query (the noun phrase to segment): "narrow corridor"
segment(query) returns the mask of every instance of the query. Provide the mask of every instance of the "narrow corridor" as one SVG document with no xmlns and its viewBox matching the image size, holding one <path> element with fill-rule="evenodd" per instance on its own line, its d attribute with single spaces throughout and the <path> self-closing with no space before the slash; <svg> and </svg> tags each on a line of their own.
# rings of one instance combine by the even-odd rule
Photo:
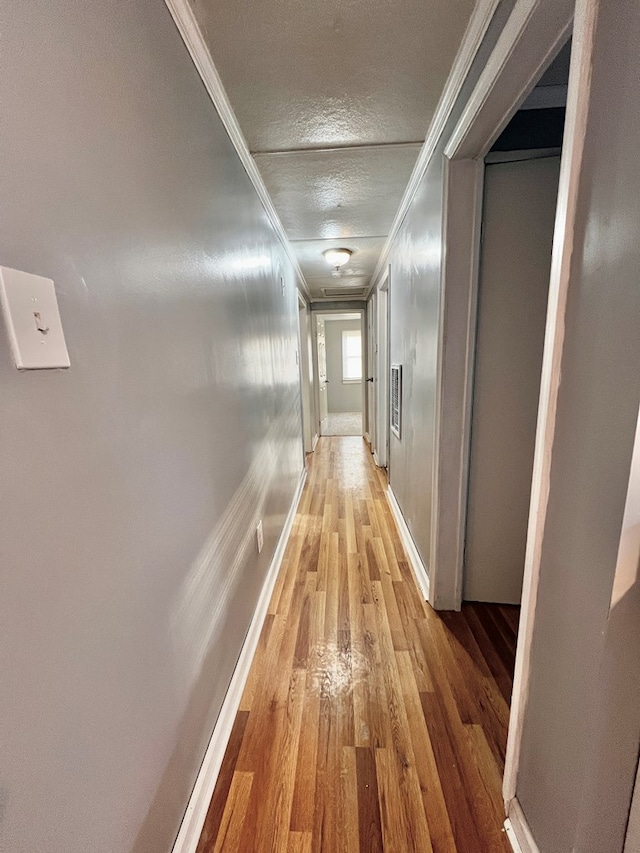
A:
<svg viewBox="0 0 640 853">
<path fill-rule="evenodd" d="M 384 492 L 386 483 L 361 437 L 321 438 L 310 464 L 308 479 L 199 844 L 197 853 L 284 851 L 399 851 L 482 853 L 511 850 L 503 831 L 501 785 L 518 614 L 517 607 L 465 605 L 461 613 L 437 614 L 422 601 L 404 553 Z"/>
</svg>

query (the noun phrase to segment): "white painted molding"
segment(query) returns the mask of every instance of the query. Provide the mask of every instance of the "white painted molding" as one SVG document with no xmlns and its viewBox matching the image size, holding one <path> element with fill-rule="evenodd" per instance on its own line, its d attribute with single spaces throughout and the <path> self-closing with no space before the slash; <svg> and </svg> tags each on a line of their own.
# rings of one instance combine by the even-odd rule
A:
<svg viewBox="0 0 640 853">
<path fill-rule="evenodd" d="M 515 797 L 509 804 L 509 813 L 507 819 L 505 820 L 504 827 L 514 853 L 540 853 L 518 800 Z"/>
<path fill-rule="evenodd" d="M 427 569 L 419 553 L 408 527 L 396 498 L 392 490 L 391 486 L 388 486 L 386 493 L 389 504 L 395 519 L 402 542 L 412 567 L 419 587 L 424 597 L 425 601 L 429 601 L 429 577 Z"/>
<path fill-rule="evenodd" d="M 550 483 L 551 466 L 564 340 L 565 318 L 574 241 L 574 228 L 590 99 L 593 46 L 599 0 L 586 0 L 576 6 L 577 14 L 574 23 L 566 121 L 560 172 L 558 201 L 552 255 L 549 296 L 541 378 L 540 399 L 537 424 L 521 609 L 503 784 L 503 800 L 509 804 L 516 796 L 523 726 L 529 695 L 532 642 Z"/>
<path fill-rule="evenodd" d="M 319 434 L 316 432 L 314 435 L 312 442 L 312 452 L 315 451 L 317 443 L 319 439 Z"/>
<path fill-rule="evenodd" d="M 543 71 L 563 46 L 570 34 L 575 0 L 557 0 L 553 3 L 543 0 L 518 0 L 507 21 L 468 101 L 457 125 L 445 148 L 445 154 L 450 160 L 485 156 L 493 142 L 534 87 Z M 495 127 L 493 138 L 487 140 L 484 133 L 487 123 Z M 553 38 L 549 42 L 548 33 L 553 33 Z M 478 120 L 482 113 L 482 121 Z"/>
<path fill-rule="evenodd" d="M 460 610 L 462 605 L 464 552 L 470 455 L 471 419 L 475 355 L 477 301 L 484 174 L 482 160 L 449 160 L 445 158 L 443 183 L 444 191 L 442 219 L 443 253 L 441 268 L 441 307 L 438 334 L 435 445 L 433 473 L 432 528 L 430 556 L 430 603 L 434 609 Z"/>
<path fill-rule="evenodd" d="M 173 853 L 195 853 L 236 716 L 258 643 L 276 581 L 282 562 L 308 472 L 304 469 L 301 474 L 287 517 L 266 576 L 254 614 L 205 755 L 173 848 Z"/>
<path fill-rule="evenodd" d="M 374 450 L 373 453 L 373 457 L 376 467 L 383 467 L 381 466 L 380 465 L 378 456 L 376 450 Z"/>
<path fill-rule="evenodd" d="M 504 823 L 504 829 L 511 846 L 513 853 L 523 853 L 514 830 L 511 820 L 507 818 Z"/>
<path fill-rule="evenodd" d="M 293 248 L 283 227 L 255 161 L 251 154 L 223 84 L 205 41 L 189 0 L 165 0 L 166 4 L 208 93 L 234 147 L 255 189 L 277 235 L 281 242 L 294 269 L 307 300 L 311 302 L 311 295 Z"/>
<path fill-rule="evenodd" d="M 428 133 L 417 160 L 376 266 L 366 296 L 371 292 L 381 274 L 386 268 L 391 249 L 422 179 L 432 158 L 437 145 L 491 21 L 501 0 L 478 0 L 464 35 L 446 84 L 429 127 Z"/>
</svg>

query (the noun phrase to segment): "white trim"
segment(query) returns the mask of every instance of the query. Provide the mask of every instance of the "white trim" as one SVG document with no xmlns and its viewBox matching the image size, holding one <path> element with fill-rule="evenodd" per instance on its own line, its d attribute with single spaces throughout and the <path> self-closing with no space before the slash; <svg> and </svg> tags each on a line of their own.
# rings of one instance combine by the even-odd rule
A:
<svg viewBox="0 0 640 853">
<path fill-rule="evenodd" d="M 311 294 L 292 246 L 283 227 L 255 161 L 251 154 L 223 84 L 210 53 L 189 0 L 165 0 L 166 4 L 218 114 L 241 161 L 256 191 L 274 229 L 295 271 L 307 299 L 311 302 Z"/>
<path fill-rule="evenodd" d="M 504 825 L 506 833 L 514 853 L 540 853 L 539 849 L 534 839 L 527 821 L 518 800 L 514 797 L 509 804 L 509 813 Z"/>
<path fill-rule="evenodd" d="M 367 296 L 375 285 L 380 275 L 386 267 L 391 249 L 433 155 L 437 145 L 491 21 L 501 0 L 478 0 L 464 35 L 446 84 L 430 125 L 426 139 L 418 157 L 371 279 L 371 284 L 367 291 Z"/>
<path fill-rule="evenodd" d="M 386 492 L 388 501 L 396 522 L 397 527 L 405 550 L 412 568 L 418 585 L 423 594 L 425 601 L 429 601 L 429 574 L 416 546 L 396 498 L 390 485 L 389 485 Z"/>
<path fill-rule="evenodd" d="M 463 590 L 463 568 L 470 452 L 471 419 L 475 352 L 477 301 L 484 174 L 483 160 L 449 160 L 445 158 L 442 229 L 444 250 L 441 271 L 441 303 L 438 334 L 435 441 L 433 474 L 432 529 L 430 556 L 431 579 L 430 602 L 435 609 L 461 610 Z"/>
<path fill-rule="evenodd" d="M 389 392 L 390 364 L 389 332 L 390 328 L 390 307 L 389 290 L 391 274 L 391 268 L 389 264 L 375 289 L 375 333 L 377 350 L 375 354 L 375 398 L 376 438 L 375 445 L 377 467 L 388 468 L 389 462 L 390 406 Z"/>
<path fill-rule="evenodd" d="M 282 562 L 306 479 L 306 469 L 303 469 L 282 531 L 277 545 L 228 689 L 206 752 L 173 848 L 173 853 L 195 853 L 239 706 L 256 650 L 275 584 Z"/>
<path fill-rule="evenodd" d="M 376 450 L 374 450 L 372 454 L 376 467 L 384 467 L 380 465 L 379 458 Z"/>
<path fill-rule="evenodd" d="M 511 846 L 513 853 L 523 853 L 514 830 L 511 820 L 507 818 L 504 823 L 504 829 Z"/>
<path fill-rule="evenodd" d="M 566 42 L 571 30 L 574 5 L 573 0 L 517 0 L 512 12 L 480 77 L 457 125 L 445 149 L 445 154 L 449 159 L 461 159 L 483 157 L 526 97 L 532 90 L 544 70 Z M 493 134 L 487 138 L 487 128 L 491 128 Z"/>
<path fill-rule="evenodd" d="M 312 452 L 315 451 L 317 443 L 319 438 L 319 434 L 316 432 L 314 435 L 312 443 Z"/>
<path fill-rule="evenodd" d="M 515 798 L 524 717 L 528 703 L 532 640 L 545 524 L 550 483 L 551 458 L 555 432 L 556 413 L 564 338 L 564 326 L 574 238 L 574 226 L 590 97 L 593 43 L 599 0 L 586 0 L 577 6 L 578 14 L 574 24 L 568 98 L 552 258 L 549 299 L 546 328 L 535 448 L 520 624 L 519 628 L 503 785 L 503 799 L 508 803 Z"/>
</svg>

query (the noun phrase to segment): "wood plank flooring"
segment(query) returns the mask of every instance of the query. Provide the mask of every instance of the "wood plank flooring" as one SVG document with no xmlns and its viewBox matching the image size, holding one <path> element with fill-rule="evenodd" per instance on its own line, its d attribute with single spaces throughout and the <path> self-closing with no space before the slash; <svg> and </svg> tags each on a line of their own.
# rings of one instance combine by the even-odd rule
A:
<svg viewBox="0 0 640 853">
<path fill-rule="evenodd" d="M 437 614 L 421 600 L 384 494 L 385 483 L 361 437 L 321 438 L 310 463 L 308 480 L 196 853 L 347 853 L 383 851 L 387 853 L 490 853 L 511 850 L 503 830 L 501 787 L 519 608 L 465 604 L 462 613 Z"/>
</svg>

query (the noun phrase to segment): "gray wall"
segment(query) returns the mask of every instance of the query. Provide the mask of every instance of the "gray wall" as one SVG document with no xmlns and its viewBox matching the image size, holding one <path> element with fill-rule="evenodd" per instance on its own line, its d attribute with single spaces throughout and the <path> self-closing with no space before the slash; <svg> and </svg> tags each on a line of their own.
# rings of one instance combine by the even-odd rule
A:
<svg viewBox="0 0 640 853">
<path fill-rule="evenodd" d="M 342 383 L 342 331 L 361 330 L 360 320 L 332 320 L 325 317 L 325 336 L 326 346 L 328 389 L 328 413 L 353 412 L 362 412 L 362 383 Z"/>
<path fill-rule="evenodd" d="M 467 519 L 464 559 L 464 599 L 519 604 L 523 578 L 541 372 L 559 172 L 559 157 L 492 164 L 485 168 L 482 254 L 480 264 Z"/>
<path fill-rule="evenodd" d="M 640 6 L 627 0 L 601 0 L 598 10 L 584 153 L 578 193 L 555 434 L 551 460 L 549 500 L 541 556 L 540 581 L 532 645 L 530 691 L 525 716 L 517 794 L 540 849 L 547 853 L 610 853 L 621 850 L 636 767 L 640 716 L 640 597 L 637 584 L 609 611 L 623 518 L 640 395 L 640 286 L 639 166 L 640 114 L 635 108 L 640 70 Z"/>
<path fill-rule="evenodd" d="M 13 853 L 163 853 L 170 850 L 249 623 L 302 467 L 298 371 L 295 360 L 297 311 L 294 276 L 162 0 L 79 4 L 68 0 L 4 3 L 0 41 L 0 263 L 54 278 L 72 365 L 68 371 L 18 372 L 12 365 L 4 328 L 0 327 L 0 720 L 0 848 Z M 253 525 L 260 515 L 265 519 L 265 550 L 257 557 Z M 286 279 L 286 296 L 280 294 L 279 271 Z"/>
<path fill-rule="evenodd" d="M 428 567 L 430 547 L 436 387 L 436 368 L 442 249 L 443 150 L 460 116 L 468 98 L 513 6 L 513 0 L 503 0 L 498 8 L 425 174 L 390 253 L 391 274 L 389 287 L 390 335 L 390 361 L 403 365 L 402 437 L 400 441 L 391 433 L 389 466 L 390 484 L 424 563 Z"/>
</svg>

